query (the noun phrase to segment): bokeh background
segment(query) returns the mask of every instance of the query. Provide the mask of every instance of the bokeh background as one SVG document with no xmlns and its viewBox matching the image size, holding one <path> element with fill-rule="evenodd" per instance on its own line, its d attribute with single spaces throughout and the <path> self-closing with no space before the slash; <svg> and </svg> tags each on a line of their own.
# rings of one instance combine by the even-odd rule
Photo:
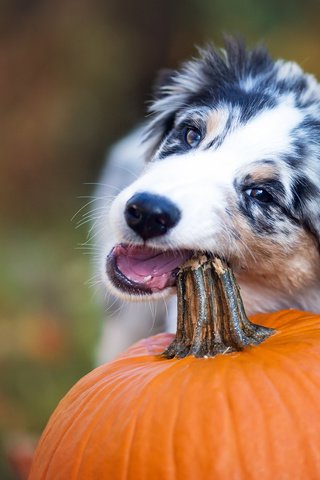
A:
<svg viewBox="0 0 320 480">
<path fill-rule="evenodd" d="M 223 32 L 242 34 L 250 44 L 263 40 L 273 55 L 298 61 L 308 71 L 320 76 L 320 0 L 186 0 L 103 0 L 0 0 L 0 156 L 1 174 L 0 203 L 0 371 L 1 378 L 0 409 L 0 476 L 1 480 L 26 478 L 31 448 L 58 401 L 76 380 L 91 369 L 94 363 L 94 351 L 103 314 L 93 288 L 88 285 L 91 275 L 90 250 L 80 247 L 86 240 L 88 225 L 77 228 L 77 223 L 88 210 L 84 208 L 73 218 L 91 195 L 108 146 L 126 132 L 144 116 L 147 102 L 151 99 L 151 85 L 156 71 L 162 67 L 176 67 L 183 59 L 195 54 L 194 44 L 200 45 L 210 40 L 220 43 Z"/>
</svg>

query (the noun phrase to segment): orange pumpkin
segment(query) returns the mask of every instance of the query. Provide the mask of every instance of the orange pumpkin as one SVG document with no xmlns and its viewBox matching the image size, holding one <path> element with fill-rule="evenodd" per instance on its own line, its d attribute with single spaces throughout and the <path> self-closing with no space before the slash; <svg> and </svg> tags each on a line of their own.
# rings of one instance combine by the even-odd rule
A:
<svg viewBox="0 0 320 480">
<path fill-rule="evenodd" d="M 172 339 L 172 335 L 163 334 L 141 341 L 117 359 L 96 369 L 77 383 L 60 403 L 49 421 L 36 450 L 30 480 L 105 480 L 230 480 L 320 479 L 320 316 L 299 311 L 283 311 L 271 314 L 261 314 L 251 317 L 253 321 L 276 329 L 276 333 L 259 345 L 246 348 L 241 352 L 201 359 L 191 356 L 181 359 L 168 360 L 159 355 Z"/>
</svg>

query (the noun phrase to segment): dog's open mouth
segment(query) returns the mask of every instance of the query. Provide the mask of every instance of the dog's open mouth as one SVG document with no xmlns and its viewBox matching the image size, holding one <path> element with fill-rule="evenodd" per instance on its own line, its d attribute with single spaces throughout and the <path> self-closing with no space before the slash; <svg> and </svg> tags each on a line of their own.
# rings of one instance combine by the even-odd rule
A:
<svg viewBox="0 0 320 480">
<path fill-rule="evenodd" d="M 114 247 L 108 256 L 106 267 L 108 276 L 115 287 L 124 292 L 132 295 L 151 294 L 165 290 L 166 288 L 175 286 L 177 272 L 180 266 L 193 255 L 193 251 L 189 250 L 159 250 L 145 246 L 140 246 L 119 244 Z"/>
</svg>

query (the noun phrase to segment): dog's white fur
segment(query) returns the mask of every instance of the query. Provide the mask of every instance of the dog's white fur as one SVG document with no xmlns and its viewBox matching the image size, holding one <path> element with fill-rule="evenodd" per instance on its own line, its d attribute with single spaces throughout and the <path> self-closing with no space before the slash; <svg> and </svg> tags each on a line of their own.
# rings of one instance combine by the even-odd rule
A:
<svg viewBox="0 0 320 480">
<path fill-rule="evenodd" d="M 320 312 L 320 272 L 319 249 L 313 236 L 276 212 L 271 220 L 273 232 L 270 236 L 256 232 L 238 208 L 239 198 L 245 194 L 236 191 L 234 183 L 249 176 L 260 180 L 274 176 L 281 179 L 284 209 L 290 207 L 294 194 L 293 185 L 296 173 L 288 163 L 278 160 L 286 156 L 294 155 L 296 147 L 293 132 L 300 127 L 307 114 L 320 112 L 320 87 L 312 76 L 305 75 L 308 86 L 298 99 L 308 103 L 309 113 L 306 108 L 297 108 L 297 97 L 294 91 L 281 95 L 281 101 L 271 108 L 263 108 L 245 122 L 241 120 L 241 108 L 223 101 L 214 107 L 201 107 L 201 118 L 206 124 L 206 133 L 198 148 L 163 156 L 171 137 L 166 134 L 158 144 L 151 161 L 144 166 L 140 141 L 142 133 L 139 129 L 131 137 L 119 144 L 113 152 L 101 183 L 115 183 L 121 188 L 125 187 L 112 203 L 110 217 L 113 235 L 107 227 L 101 239 L 103 254 L 101 258 L 102 277 L 110 285 L 105 272 L 105 258 L 116 241 L 131 244 L 143 244 L 142 240 L 126 223 L 124 213 L 126 203 L 136 192 L 148 192 L 169 198 L 182 213 L 180 222 L 165 235 L 148 239 L 147 244 L 158 249 L 169 250 L 189 249 L 214 252 L 229 259 L 238 278 L 247 312 L 271 311 L 286 308 L 295 308 Z M 190 63 L 173 85 L 163 87 L 164 97 L 156 101 L 154 109 L 158 112 L 158 119 L 165 116 L 166 102 L 171 101 L 171 109 L 176 104 L 177 111 L 172 129 L 178 129 L 184 118 L 194 118 L 198 114 L 194 106 L 181 108 L 178 97 L 200 85 L 203 80 L 194 63 Z M 128 330 L 123 331 L 121 349 L 136 339 L 128 326 L 136 325 L 133 317 L 137 314 L 145 328 L 150 328 L 148 307 L 125 305 L 114 322 L 121 330 L 124 321 Z M 302 74 L 301 68 L 292 63 L 281 62 L 276 71 L 277 81 Z M 108 350 L 107 359 L 116 353 L 114 334 L 110 331 L 107 343 L 100 351 Z M 248 75 L 240 81 L 242 91 L 250 91 L 259 80 Z M 316 145 L 310 147 L 310 161 L 304 168 L 318 177 L 319 168 L 311 154 Z M 229 125 L 228 134 L 216 149 L 206 147 L 225 130 L 228 121 Z M 255 220 L 262 221 L 264 213 L 253 206 Z M 109 191 L 103 185 L 97 195 L 107 204 L 103 198 Z M 173 291 L 171 287 L 162 292 L 151 296 L 155 299 Z M 313 209 L 319 211 L 319 199 L 307 199 L 314 202 Z M 175 318 L 175 306 L 171 303 L 171 319 Z M 112 179 L 117 170 L 120 182 Z M 262 162 L 265 158 L 272 163 L 272 167 Z M 179 140 L 172 140 L 172 145 L 178 144 Z M 121 295 L 117 288 L 113 287 L 114 292 Z M 163 303 L 159 317 L 163 317 Z M 313 97 L 316 107 L 309 101 Z M 137 173 L 139 178 L 132 180 Z"/>
</svg>

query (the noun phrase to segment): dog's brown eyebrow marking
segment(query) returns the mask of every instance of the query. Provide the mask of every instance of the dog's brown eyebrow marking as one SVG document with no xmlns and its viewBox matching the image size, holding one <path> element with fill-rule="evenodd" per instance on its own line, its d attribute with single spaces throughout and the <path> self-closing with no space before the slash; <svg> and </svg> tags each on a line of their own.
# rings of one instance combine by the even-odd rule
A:
<svg viewBox="0 0 320 480">
<path fill-rule="evenodd" d="M 250 172 L 244 178 L 244 183 L 257 183 L 279 178 L 280 172 L 279 170 L 273 162 L 259 162 L 251 168 Z"/>
<path fill-rule="evenodd" d="M 207 115 L 206 122 L 206 131 L 205 140 L 203 145 L 206 150 L 212 148 L 216 149 L 222 144 L 224 140 L 231 128 L 232 124 L 232 118 L 229 111 L 226 107 L 222 105 L 220 109 L 211 109 Z"/>
<path fill-rule="evenodd" d="M 211 111 L 209 115 L 206 123 L 207 129 L 207 135 L 210 136 L 215 135 L 215 134 L 219 128 L 219 126 L 221 123 L 222 112 L 220 111 Z"/>
<path fill-rule="evenodd" d="M 206 142 L 210 142 L 218 136 L 224 129 L 227 122 L 228 116 L 227 112 L 224 110 L 211 110 L 206 120 L 206 136 L 205 138 Z"/>
</svg>

